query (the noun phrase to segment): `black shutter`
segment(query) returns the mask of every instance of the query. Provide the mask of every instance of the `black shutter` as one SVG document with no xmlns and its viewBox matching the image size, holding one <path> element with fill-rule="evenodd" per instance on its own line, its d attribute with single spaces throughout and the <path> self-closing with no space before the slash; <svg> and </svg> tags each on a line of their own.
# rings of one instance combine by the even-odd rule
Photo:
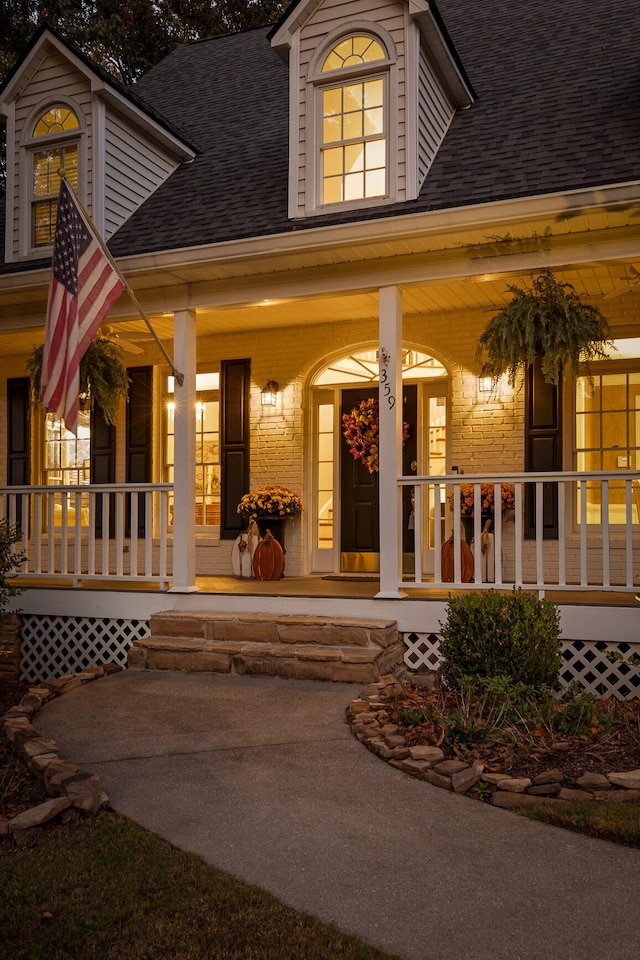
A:
<svg viewBox="0 0 640 960">
<path fill-rule="evenodd" d="M 7 412 L 8 434 L 7 471 L 7 485 L 30 485 L 30 379 L 26 377 L 7 379 Z M 22 516 L 22 504 L 20 500 L 16 506 L 16 522 L 20 527 Z"/>
<path fill-rule="evenodd" d="M 221 539 L 233 539 L 242 531 L 242 520 L 237 511 L 237 506 L 242 496 L 249 491 L 249 413 L 250 359 L 221 361 L 221 520 L 220 533 Z"/>
<path fill-rule="evenodd" d="M 91 413 L 90 430 L 90 483 L 102 484 L 115 482 L 116 434 L 115 427 L 107 424 L 100 408 L 95 405 Z M 100 539 L 103 535 L 102 520 L 102 494 L 97 494 L 95 500 L 95 536 Z M 109 529 L 109 537 L 115 537 L 115 497 L 110 494 Z"/>
<path fill-rule="evenodd" d="M 541 472 L 560 471 L 562 467 L 562 382 L 554 386 L 544 380 L 539 359 L 527 369 L 525 380 L 525 472 Z M 543 485 L 543 539 L 558 539 L 558 516 L 557 483 L 548 482 Z M 529 539 L 535 538 L 536 513 L 535 498 L 535 485 L 527 484 L 525 490 L 525 537 Z"/>
<path fill-rule="evenodd" d="M 127 483 L 138 484 L 151 482 L 152 474 L 152 428 L 153 390 L 152 386 L 153 370 L 151 366 L 128 368 L 127 372 L 130 380 L 129 393 L 126 414 L 126 472 L 125 479 Z M 138 494 L 138 505 L 137 536 L 144 539 L 145 529 L 144 494 Z M 126 536 L 131 536 L 130 504 L 127 499 Z"/>
</svg>

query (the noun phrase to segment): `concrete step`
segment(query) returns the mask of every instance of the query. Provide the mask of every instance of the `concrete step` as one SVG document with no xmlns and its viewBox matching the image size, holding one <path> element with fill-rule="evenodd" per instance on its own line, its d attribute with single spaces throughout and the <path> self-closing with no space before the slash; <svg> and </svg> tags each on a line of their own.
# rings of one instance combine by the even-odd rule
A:
<svg viewBox="0 0 640 960">
<path fill-rule="evenodd" d="M 129 668 L 235 673 L 245 675 L 268 675 L 302 679 L 317 679 L 368 683 L 375 681 L 401 663 L 404 650 L 395 621 L 289 615 L 187 613 L 170 611 L 156 614 L 150 620 L 151 636 L 135 641 L 129 653 Z"/>
</svg>

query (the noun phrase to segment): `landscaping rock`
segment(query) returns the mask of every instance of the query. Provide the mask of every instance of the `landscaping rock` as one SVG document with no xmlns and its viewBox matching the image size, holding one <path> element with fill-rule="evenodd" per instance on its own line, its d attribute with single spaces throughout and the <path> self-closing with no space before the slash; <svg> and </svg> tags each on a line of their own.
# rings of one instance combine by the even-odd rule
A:
<svg viewBox="0 0 640 960">
<path fill-rule="evenodd" d="M 481 766 L 472 766 L 453 775 L 451 781 L 454 792 L 459 793 L 464 793 L 471 789 L 480 779 L 483 769 Z"/>
<path fill-rule="evenodd" d="M 442 776 L 450 777 L 467 768 L 470 765 L 458 760 L 444 760 L 433 767 L 434 772 Z"/>
<path fill-rule="evenodd" d="M 81 773 L 64 779 L 61 783 L 62 794 L 69 799 L 73 807 L 90 814 L 95 815 L 102 804 L 103 792 L 99 786 L 99 776 Z"/>
<path fill-rule="evenodd" d="M 556 769 L 545 771 L 533 778 L 532 783 L 535 786 L 553 783 L 562 783 L 564 778 L 562 772 Z"/>
<path fill-rule="evenodd" d="M 24 830 L 33 828 L 47 822 L 71 805 L 71 801 L 65 797 L 57 797 L 24 811 L 9 821 L 9 828 L 12 833 L 18 830 Z"/>
<path fill-rule="evenodd" d="M 426 771 L 423 776 L 425 781 L 437 787 L 447 790 L 452 790 L 452 783 L 451 778 L 437 773 L 432 769 Z"/>
<path fill-rule="evenodd" d="M 427 761 L 433 764 L 438 763 L 444 759 L 444 753 L 439 747 L 427 746 L 410 746 L 409 748 L 411 757 L 414 760 Z"/>
<path fill-rule="evenodd" d="M 587 801 L 591 799 L 590 793 L 579 789 L 565 788 L 563 787 L 558 795 L 559 799 L 570 801 Z"/>
<path fill-rule="evenodd" d="M 637 770 L 622 772 L 611 772 L 607 774 L 608 779 L 611 784 L 623 787 L 626 789 L 632 789 L 636 790 L 640 789 L 640 769 L 635 769 Z"/>
<path fill-rule="evenodd" d="M 611 788 L 611 784 L 607 777 L 601 774 L 590 772 L 586 772 L 581 777 L 577 778 L 575 782 L 577 787 L 589 792 L 608 790 Z"/>
<path fill-rule="evenodd" d="M 526 790 L 526 794 L 529 796 L 555 796 L 559 794 L 561 790 L 561 783 L 557 782 L 553 782 L 537 785 L 533 785 Z"/>
<path fill-rule="evenodd" d="M 508 778 L 499 781 L 497 785 L 499 791 L 503 791 L 511 793 L 520 794 L 524 793 L 527 789 L 527 788 L 532 786 L 532 782 L 530 778 Z"/>
</svg>

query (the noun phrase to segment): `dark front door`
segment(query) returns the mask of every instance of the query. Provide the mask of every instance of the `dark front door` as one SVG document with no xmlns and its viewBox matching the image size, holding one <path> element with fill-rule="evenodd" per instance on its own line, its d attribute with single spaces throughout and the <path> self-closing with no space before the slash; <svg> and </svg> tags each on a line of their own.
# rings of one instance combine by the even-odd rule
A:
<svg viewBox="0 0 640 960">
<path fill-rule="evenodd" d="M 360 460 L 354 460 L 343 437 L 340 444 L 341 454 L 341 570 L 347 572 L 378 572 L 379 566 L 379 485 L 377 472 L 370 473 Z M 403 389 L 403 420 L 409 424 L 409 436 L 403 447 L 403 474 L 410 474 L 417 455 L 417 389 L 415 385 L 406 385 Z M 341 419 L 344 413 L 348 413 L 363 400 L 378 397 L 378 388 L 376 386 L 342 391 Z M 406 488 L 403 501 L 403 541 L 405 550 L 411 550 L 413 534 L 409 529 L 409 517 L 411 510 L 411 490 Z"/>
</svg>

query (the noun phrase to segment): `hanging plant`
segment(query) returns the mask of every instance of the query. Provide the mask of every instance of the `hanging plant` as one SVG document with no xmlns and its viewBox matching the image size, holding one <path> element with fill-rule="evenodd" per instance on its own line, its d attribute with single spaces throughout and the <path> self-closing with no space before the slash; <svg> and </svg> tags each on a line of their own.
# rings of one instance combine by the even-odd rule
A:
<svg viewBox="0 0 640 960">
<path fill-rule="evenodd" d="M 129 380 L 125 366 L 122 362 L 119 349 L 109 337 L 98 334 L 93 338 L 79 364 L 79 400 L 82 409 L 92 409 L 94 405 L 100 409 L 107 424 L 115 426 L 120 401 L 128 396 Z M 44 344 L 34 347 L 26 366 L 31 382 L 31 391 L 33 402 L 39 402 Z"/>
<path fill-rule="evenodd" d="M 349 451 L 355 460 L 360 460 L 371 474 L 379 471 L 379 407 L 377 399 L 371 398 L 362 401 L 347 414 L 343 414 L 342 421 L 343 432 Z M 409 438 L 409 423 L 403 423 L 403 442 Z"/>
<path fill-rule="evenodd" d="M 479 340 L 476 359 L 481 360 L 484 350 L 488 357 L 482 369 L 496 380 L 506 373 L 510 385 L 514 386 L 517 378 L 537 357 L 541 357 L 541 370 L 546 382 L 557 385 L 563 368 L 570 369 L 576 376 L 580 371 L 580 364 L 584 363 L 588 372 L 590 361 L 609 358 L 608 350 L 613 347 L 608 322 L 597 306 L 583 302 L 571 284 L 558 282 L 551 270 L 546 270 L 532 281 L 530 289 L 523 289 L 515 285 L 507 286 L 514 298 L 487 325 Z"/>
</svg>

